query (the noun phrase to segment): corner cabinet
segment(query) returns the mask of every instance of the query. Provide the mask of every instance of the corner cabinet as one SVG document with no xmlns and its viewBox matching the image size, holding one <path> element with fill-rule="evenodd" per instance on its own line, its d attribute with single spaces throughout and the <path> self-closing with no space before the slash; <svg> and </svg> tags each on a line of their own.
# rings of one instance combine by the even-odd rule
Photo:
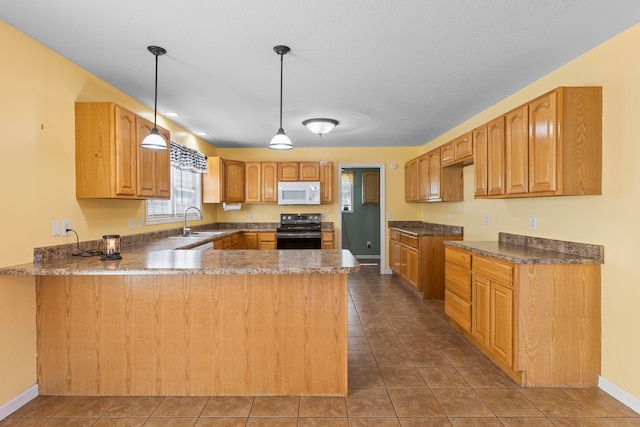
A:
<svg viewBox="0 0 640 427">
<path fill-rule="evenodd" d="M 421 298 L 431 300 L 444 299 L 444 240 L 462 240 L 462 235 L 430 235 L 420 236 L 414 233 L 394 228 L 390 228 L 389 258 L 392 272 L 413 289 Z"/>
<path fill-rule="evenodd" d="M 245 201 L 245 162 L 240 161 L 223 159 L 219 157 L 207 157 L 207 174 L 203 176 L 203 203 L 239 203 Z"/>
<path fill-rule="evenodd" d="M 459 201 L 463 200 L 463 178 L 462 163 L 458 163 L 454 165 L 443 167 L 441 155 L 441 146 L 405 163 L 405 202 L 426 202 Z"/>
<path fill-rule="evenodd" d="M 75 104 L 76 198 L 135 199 L 170 198 L 170 150 L 157 151 L 140 148 L 140 144 L 152 126 L 149 121 L 113 103 L 105 102 L 81 102 Z M 157 127 L 169 147 L 170 131 Z"/>
<path fill-rule="evenodd" d="M 451 247 L 445 247 L 445 313 L 457 330 L 522 387 L 597 387 L 600 371 L 600 264 L 517 264 Z"/>
</svg>

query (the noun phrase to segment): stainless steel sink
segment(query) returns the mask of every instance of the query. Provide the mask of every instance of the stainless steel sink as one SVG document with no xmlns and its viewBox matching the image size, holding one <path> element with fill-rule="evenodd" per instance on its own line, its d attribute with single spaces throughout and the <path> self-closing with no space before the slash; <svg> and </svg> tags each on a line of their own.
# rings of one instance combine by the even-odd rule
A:
<svg viewBox="0 0 640 427">
<path fill-rule="evenodd" d="M 192 233 L 188 235 L 184 235 L 180 234 L 180 235 L 169 236 L 169 238 L 182 238 L 201 239 L 209 237 L 214 237 L 218 235 L 226 233 L 223 231 L 206 231 L 204 232 L 192 232 Z"/>
</svg>

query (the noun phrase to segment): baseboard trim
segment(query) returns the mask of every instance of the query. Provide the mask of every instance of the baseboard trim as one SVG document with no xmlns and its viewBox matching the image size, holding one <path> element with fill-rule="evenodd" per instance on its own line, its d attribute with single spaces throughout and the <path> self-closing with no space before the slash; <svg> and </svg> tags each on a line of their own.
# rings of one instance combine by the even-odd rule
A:
<svg viewBox="0 0 640 427">
<path fill-rule="evenodd" d="M 598 385 L 600 389 L 601 389 L 610 395 L 636 412 L 640 414 L 640 399 L 631 394 L 603 377 L 599 375 L 599 381 Z"/>
<path fill-rule="evenodd" d="M 38 388 L 37 383 L 31 387 L 6 403 L 0 407 L 0 421 L 4 419 L 38 396 Z"/>
</svg>

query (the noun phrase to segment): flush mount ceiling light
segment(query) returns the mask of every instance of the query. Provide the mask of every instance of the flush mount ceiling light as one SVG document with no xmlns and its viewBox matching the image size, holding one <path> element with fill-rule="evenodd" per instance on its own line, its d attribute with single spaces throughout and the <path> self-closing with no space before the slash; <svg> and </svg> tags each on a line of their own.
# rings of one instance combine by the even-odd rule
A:
<svg viewBox="0 0 640 427">
<path fill-rule="evenodd" d="M 293 148 L 292 142 L 287 136 L 284 131 L 282 125 L 282 110 L 283 66 L 283 56 L 289 52 L 290 48 L 286 46 L 282 45 L 277 45 L 273 49 L 280 57 L 281 66 L 280 85 L 280 115 L 279 128 L 276 134 L 271 141 L 268 147 L 272 149 L 283 150 L 288 150 Z"/>
<path fill-rule="evenodd" d="M 337 120 L 325 118 L 315 118 L 311 119 L 308 119 L 302 122 L 305 127 L 310 131 L 314 133 L 319 135 L 320 137 L 324 134 L 328 133 L 334 129 L 339 123 Z"/>
<path fill-rule="evenodd" d="M 160 150 L 164 150 L 168 149 L 166 140 L 159 134 L 156 125 L 157 108 L 158 66 L 158 56 L 163 55 L 167 52 L 164 48 L 156 46 L 148 46 L 148 50 L 155 56 L 155 86 L 154 109 L 154 125 L 149 135 L 145 137 L 140 147 L 151 149 Z"/>
</svg>

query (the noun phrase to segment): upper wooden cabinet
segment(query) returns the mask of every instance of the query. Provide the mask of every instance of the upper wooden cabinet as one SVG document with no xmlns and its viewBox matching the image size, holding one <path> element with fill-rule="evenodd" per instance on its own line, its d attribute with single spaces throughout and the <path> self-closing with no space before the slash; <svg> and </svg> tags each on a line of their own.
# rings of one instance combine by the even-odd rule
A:
<svg viewBox="0 0 640 427">
<path fill-rule="evenodd" d="M 379 171 L 363 171 L 362 176 L 362 204 L 380 204 L 380 175 Z"/>
<path fill-rule="evenodd" d="M 469 132 L 441 146 L 442 167 L 460 163 L 465 164 L 473 163 L 473 141 L 472 132 Z"/>
<path fill-rule="evenodd" d="M 113 103 L 107 102 L 88 103 L 82 102 L 75 104 L 76 165 L 76 198 L 116 198 L 129 199 L 170 198 L 170 177 L 169 150 L 157 151 L 139 148 L 142 138 L 148 134 L 149 121 Z M 170 136 L 168 131 L 158 127 L 159 132 L 166 140 L 169 146 Z"/>
<path fill-rule="evenodd" d="M 476 176 L 476 197 L 522 197 L 601 194 L 602 108 L 602 89 L 598 87 L 560 87 L 513 110 L 489 123 L 486 136 L 482 127 L 474 131 Z"/>
<path fill-rule="evenodd" d="M 463 199 L 463 181 L 462 164 L 458 163 L 446 167 L 442 167 L 441 155 L 441 147 L 439 147 L 405 163 L 405 201 L 410 202 L 416 201 L 421 202 L 457 201 Z"/>
<path fill-rule="evenodd" d="M 277 203 L 277 174 L 278 166 L 277 162 L 246 162 L 246 203 Z"/>
<path fill-rule="evenodd" d="M 419 200 L 419 193 L 418 188 L 419 184 L 418 179 L 418 157 L 405 163 L 405 201 L 410 202 L 415 202 Z"/>
<path fill-rule="evenodd" d="M 333 203 L 334 186 L 333 167 L 333 161 L 319 161 L 320 177 L 320 183 L 321 203 L 324 204 Z"/>
<path fill-rule="evenodd" d="M 278 181 L 288 182 L 305 181 L 320 181 L 320 166 L 319 162 L 308 162 L 278 162 Z"/>
<path fill-rule="evenodd" d="M 241 161 L 223 159 L 219 157 L 209 157 L 207 160 L 207 174 L 203 176 L 203 203 L 237 203 L 245 201 L 245 163 Z"/>
</svg>

